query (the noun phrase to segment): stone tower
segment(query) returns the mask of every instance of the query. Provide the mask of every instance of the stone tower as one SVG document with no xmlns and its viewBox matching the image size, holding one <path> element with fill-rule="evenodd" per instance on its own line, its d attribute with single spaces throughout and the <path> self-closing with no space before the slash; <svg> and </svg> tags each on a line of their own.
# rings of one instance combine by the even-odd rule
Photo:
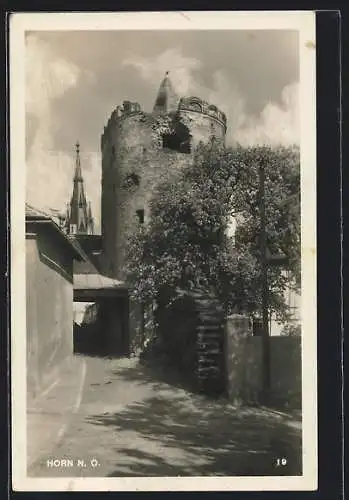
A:
<svg viewBox="0 0 349 500">
<path fill-rule="evenodd" d="M 94 223 L 92 215 L 91 202 L 87 203 L 84 187 L 84 181 L 82 175 L 80 152 L 80 146 L 78 142 L 76 145 L 76 154 L 75 171 L 73 181 L 73 192 L 71 198 L 70 204 L 67 205 L 67 211 L 65 225 L 66 232 L 70 234 L 94 234 Z"/>
<path fill-rule="evenodd" d="M 155 187 L 169 175 L 186 167 L 193 161 L 193 152 L 200 141 L 206 143 L 213 137 L 224 143 L 226 130 L 226 116 L 214 106 L 196 97 L 178 97 L 167 72 L 161 84 L 151 113 L 144 112 L 138 103 L 125 101 L 112 112 L 101 138 L 102 166 L 102 201 L 101 205 L 102 247 L 104 267 L 103 271 L 110 276 L 120 279 L 125 279 L 123 271 L 125 244 L 129 233 L 135 230 L 138 224 L 147 223 L 149 216 L 149 202 Z"/>
</svg>

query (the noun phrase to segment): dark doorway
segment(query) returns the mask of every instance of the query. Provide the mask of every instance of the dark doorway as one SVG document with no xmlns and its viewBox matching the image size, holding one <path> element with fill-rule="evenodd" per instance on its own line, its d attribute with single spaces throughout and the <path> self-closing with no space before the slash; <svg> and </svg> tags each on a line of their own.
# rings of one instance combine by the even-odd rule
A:
<svg viewBox="0 0 349 500">
<path fill-rule="evenodd" d="M 89 310 L 86 311 L 83 321 L 79 324 L 75 321 L 73 330 L 74 340 L 74 352 L 76 353 L 94 356 L 113 357 L 127 356 L 129 352 L 128 313 L 128 297 L 104 297 L 98 299 Z"/>
</svg>

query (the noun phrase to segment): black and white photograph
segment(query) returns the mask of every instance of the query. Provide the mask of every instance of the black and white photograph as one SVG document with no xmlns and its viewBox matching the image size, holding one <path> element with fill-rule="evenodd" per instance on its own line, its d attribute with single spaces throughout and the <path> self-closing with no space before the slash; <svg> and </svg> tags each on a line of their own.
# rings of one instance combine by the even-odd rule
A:
<svg viewBox="0 0 349 500">
<path fill-rule="evenodd" d="M 73 491 L 168 490 L 313 490 L 317 488 L 316 215 L 315 16 L 312 12 L 233 12 L 14 14 L 10 23 L 11 175 L 11 304 L 13 489 L 18 490 Z"/>
</svg>

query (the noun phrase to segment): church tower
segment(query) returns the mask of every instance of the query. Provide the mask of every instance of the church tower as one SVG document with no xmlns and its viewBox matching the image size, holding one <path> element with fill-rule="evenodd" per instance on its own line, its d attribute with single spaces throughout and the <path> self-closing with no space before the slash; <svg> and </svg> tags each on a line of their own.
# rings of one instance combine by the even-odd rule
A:
<svg viewBox="0 0 349 500">
<path fill-rule="evenodd" d="M 84 182 L 82 174 L 80 155 L 80 146 L 78 142 L 76 145 L 76 155 L 75 170 L 73 182 L 73 191 L 70 203 L 67 207 L 66 226 L 66 231 L 70 234 L 94 234 L 94 223 L 92 215 L 91 204 L 87 202 L 84 187 Z"/>
</svg>

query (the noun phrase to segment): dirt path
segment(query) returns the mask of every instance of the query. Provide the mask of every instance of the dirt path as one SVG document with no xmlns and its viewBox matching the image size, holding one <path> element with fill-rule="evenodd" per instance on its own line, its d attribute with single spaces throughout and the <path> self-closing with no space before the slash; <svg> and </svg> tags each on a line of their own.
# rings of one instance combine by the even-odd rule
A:
<svg viewBox="0 0 349 500">
<path fill-rule="evenodd" d="M 301 473 L 301 432 L 299 424 L 282 415 L 265 410 L 237 408 L 223 401 L 211 401 L 198 395 L 190 394 L 180 387 L 168 384 L 149 370 L 139 365 L 136 359 L 112 360 L 86 357 L 87 371 L 80 407 L 70 415 L 64 434 L 53 450 L 32 468 L 30 475 L 50 477 L 109 476 L 174 476 L 197 475 L 296 475 Z M 277 466 L 277 459 L 284 459 L 285 465 Z"/>
</svg>

